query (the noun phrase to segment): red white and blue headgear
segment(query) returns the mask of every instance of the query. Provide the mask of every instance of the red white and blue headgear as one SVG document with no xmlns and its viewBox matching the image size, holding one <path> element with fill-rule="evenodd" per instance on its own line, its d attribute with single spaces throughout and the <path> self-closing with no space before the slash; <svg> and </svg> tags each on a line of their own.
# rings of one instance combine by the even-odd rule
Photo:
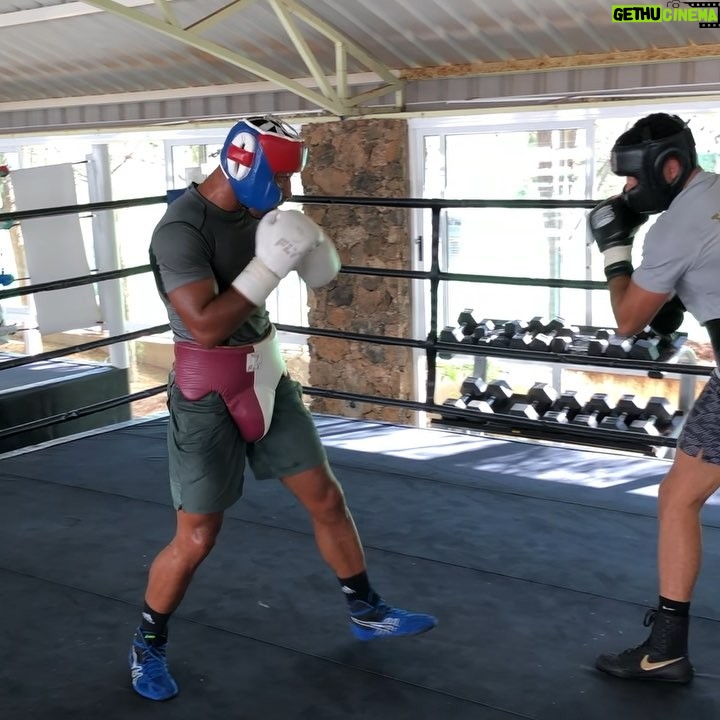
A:
<svg viewBox="0 0 720 720">
<path fill-rule="evenodd" d="M 306 162 L 307 148 L 297 132 L 291 127 L 277 118 L 269 115 L 262 117 L 252 117 L 241 120 L 229 132 L 220 156 L 221 167 L 239 202 L 246 207 L 262 212 L 266 212 L 278 206 L 283 201 L 282 191 L 276 180 L 276 174 L 296 173 L 302 170 Z"/>
</svg>

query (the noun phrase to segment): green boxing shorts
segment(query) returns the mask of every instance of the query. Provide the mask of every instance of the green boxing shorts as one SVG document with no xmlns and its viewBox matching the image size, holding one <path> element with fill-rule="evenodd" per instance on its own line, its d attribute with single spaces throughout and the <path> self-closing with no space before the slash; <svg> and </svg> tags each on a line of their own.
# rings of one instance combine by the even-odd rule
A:
<svg viewBox="0 0 720 720">
<path fill-rule="evenodd" d="M 170 487 L 174 507 L 189 513 L 205 514 L 224 511 L 238 501 L 243 492 L 246 461 L 258 480 L 284 478 L 324 464 L 327 458 L 311 415 L 303 403 L 301 385 L 286 375 L 282 376 L 277 386 L 273 413 L 268 431 L 260 440 L 250 443 L 243 439 L 222 397 L 215 391 L 195 401 L 184 397 L 170 374 L 167 401 L 169 413 L 167 436 Z"/>
</svg>

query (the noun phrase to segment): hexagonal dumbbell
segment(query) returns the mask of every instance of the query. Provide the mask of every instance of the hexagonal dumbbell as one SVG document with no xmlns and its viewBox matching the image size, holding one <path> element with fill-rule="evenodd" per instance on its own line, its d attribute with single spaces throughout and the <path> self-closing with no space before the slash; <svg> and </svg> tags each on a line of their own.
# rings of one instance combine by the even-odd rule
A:
<svg viewBox="0 0 720 720">
<path fill-rule="evenodd" d="M 513 404 L 509 411 L 509 414 L 536 420 L 543 416 L 552 406 L 558 398 L 558 393 L 552 386 L 546 383 L 537 382 L 533 385 L 528 392 L 526 398 L 526 402 L 521 402 Z"/>
<path fill-rule="evenodd" d="M 583 404 L 579 398 L 576 390 L 567 390 L 560 395 L 553 405 L 551 409 L 544 413 L 542 417 L 544 421 L 563 423 L 571 422 L 576 415 L 582 410 Z"/>
<path fill-rule="evenodd" d="M 574 416 L 571 422 L 575 424 L 590 428 L 596 428 L 604 418 L 612 413 L 612 407 L 608 400 L 609 397 L 607 393 L 597 393 L 592 395 L 590 399 L 578 414 Z"/>
<path fill-rule="evenodd" d="M 467 407 L 474 410 L 485 413 L 503 412 L 510 400 L 513 394 L 512 389 L 506 381 L 502 380 L 495 380 L 486 384 L 483 391 L 480 396 L 470 401 Z"/>
<path fill-rule="evenodd" d="M 664 430 L 672 424 L 676 411 L 668 399 L 660 396 L 654 396 L 650 398 L 641 415 L 629 424 L 628 429 L 632 431 L 654 436 L 662 435 Z"/>
<path fill-rule="evenodd" d="M 660 396 L 653 396 L 648 401 L 644 411 L 645 415 L 657 418 L 657 424 L 663 427 L 671 425 L 677 412 L 676 408 L 667 398 Z"/>
</svg>

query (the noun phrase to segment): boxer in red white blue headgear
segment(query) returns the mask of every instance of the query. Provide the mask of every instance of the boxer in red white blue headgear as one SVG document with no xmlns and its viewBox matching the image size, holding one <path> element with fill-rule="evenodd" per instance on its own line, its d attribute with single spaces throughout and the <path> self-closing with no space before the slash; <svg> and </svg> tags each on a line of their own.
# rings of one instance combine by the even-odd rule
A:
<svg viewBox="0 0 720 720">
<path fill-rule="evenodd" d="M 301 171 L 305 165 L 307 150 L 303 141 L 295 130 L 274 116 L 244 118 L 234 126 L 228 135 L 221 153 L 221 168 L 228 179 L 239 202 L 248 208 L 264 213 L 278 206 L 282 200 L 282 190 L 276 179 L 277 174 L 291 174 Z"/>
<path fill-rule="evenodd" d="M 164 702 L 180 692 L 167 664 L 168 622 L 181 603 L 196 571 L 215 545 L 225 512 L 242 498 L 247 465 L 257 480 L 278 479 L 308 511 L 318 547 L 347 601 L 349 629 L 359 641 L 414 636 L 432 629 L 438 622 L 433 615 L 390 606 L 369 580 L 364 550 L 340 485 L 331 470 L 314 419 L 303 403 L 302 386 L 289 375 L 266 303 L 285 277 L 294 272 L 311 291 L 333 283 L 342 266 L 332 241 L 318 224 L 298 209 L 277 209 L 291 195 L 291 179 L 305 163 L 305 145 L 292 129 L 273 117 L 243 119 L 234 126 L 223 147 L 219 164 L 202 183 L 193 183 L 170 204 L 152 234 L 149 253 L 157 290 L 166 307 L 174 343 L 174 363 L 168 377 L 167 463 L 176 522 L 175 536 L 152 560 L 141 616 L 128 655 L 132 687 L 141 697 Z"/>
</svg>

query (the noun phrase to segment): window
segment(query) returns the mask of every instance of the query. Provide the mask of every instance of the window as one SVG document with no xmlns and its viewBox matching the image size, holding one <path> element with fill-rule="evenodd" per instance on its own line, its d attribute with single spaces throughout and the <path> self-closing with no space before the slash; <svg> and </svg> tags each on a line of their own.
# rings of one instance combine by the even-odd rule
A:
<svg viewBox="0 0 720 720">
<path fill-rule="evenodd" d="M 566 110 L 491 114 L 475 117 L 422 119 L 410 121 L 412 194 L 428 198 L 502 200 L 526 199 L 570 200 L 600 199 L 621 191 L 624 181 L 610 172 L 609 157 L 613 141 L 639 118 L 656 110 L 652 107 L 570 108 Z M 588 238 L 586 226 L 587 210 L 551 209 L 462 208 L 443 211 L 440 226 L 440 258 L 442 270 L 477 275 L 604 281 L 602 258 Z M 460 311 L 472 307 L 477 318 L 529 319 L 535 316 L 558 316 L 575 325 L 615 326 L 607 291 L 557 289 L 516 284 L 442 282 L 439 295 L 438 328 L 456 325 Z M 697 143 L 700 165 L 711 172 L 720 169 L 718 146 L 720 112 L 707 102 L 662 109 L 677 114 L 689 121 Z M 428 288 L 418 281 L 414 325 L 415 337 L 426 337 L 429 330 Z M 480 370 L 472 356 L 454 356 L 436 380 L 441 387 L 443 374 L 452 377 L 453 393 L 457 394 L 456 378 Z M 413 237 L 431 238 L 431 211 L 416 210 L 413 215 Z M 706 344 L 708 335 L 688 314 L 682 328 L 692 339 Z M 533 364 L 525 381 L 550 380 L 551 369 Z M 639 231 L 635 245 L 638 261 L 643 239 L 654 218 Z M 416 261 L 416 269 L 430 269 L 429 252 Z M 511 361 L 493 361 L 501 374 Z M 419 368 L 424 359 L 418 354 Z"/>
</svg>

